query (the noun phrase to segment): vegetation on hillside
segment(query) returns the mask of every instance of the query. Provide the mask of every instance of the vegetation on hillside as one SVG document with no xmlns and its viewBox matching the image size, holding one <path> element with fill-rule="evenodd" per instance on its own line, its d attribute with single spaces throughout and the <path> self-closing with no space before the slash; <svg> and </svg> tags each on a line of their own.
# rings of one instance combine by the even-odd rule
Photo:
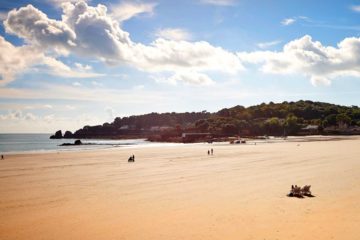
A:
<svg viewBox="0 0 360 240">
<path fill-rule="evenodd" d="M 276 136 L 293 135 L 324 134 L 359 134 L 360 118 L 360 108 L 356 106 L 343 106 L 321 102 L 305 101 L 301 100 L 296 102 L 289 102 L 262 104 L 249 107 L 244 107 L 239 105 L 231 108 L 226 108 L 214 113 L 210 113 L 205 111 L 199 112 L 173 113 L 153 113 L 122 118 L 118 117 L 111 123 L 106 123 L 96 126 L 86 126 L 78 130 L 73 134 L 67 132 L 66 137 L 84 138 L 99 137 L 121 138 L 132 137 L 146 137 L 154 140 L 165 141 L 172 141 L 180 138 L 182 133 L 208 133 L 213 137 L 236 136 L 253 136 L 272 135 Z"/>
</svg>

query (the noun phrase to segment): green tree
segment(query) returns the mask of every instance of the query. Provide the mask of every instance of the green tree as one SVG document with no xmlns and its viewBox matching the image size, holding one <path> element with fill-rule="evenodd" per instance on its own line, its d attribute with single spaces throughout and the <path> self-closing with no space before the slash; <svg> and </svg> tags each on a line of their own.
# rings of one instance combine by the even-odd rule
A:
<svg viewBox="0 0 360 240">
<path fill-rule="evenodd" d="M 300 127 L 298 124 L 298 119 L 295 115 L 291 114 L 289 114 L 286 119 L 284 126 L 285 124 L 286 133 L 289 134 L 296 134 Z"/>
<path fill-rule="evenodd" d="M 340 114 L 339 113 L 336 117 L 336 121 L 339 127 L 348 127 L 346 126 L 350 125 L 351 121 L 351 118 L 347 115 L 344 113 Z"/>
</svg>

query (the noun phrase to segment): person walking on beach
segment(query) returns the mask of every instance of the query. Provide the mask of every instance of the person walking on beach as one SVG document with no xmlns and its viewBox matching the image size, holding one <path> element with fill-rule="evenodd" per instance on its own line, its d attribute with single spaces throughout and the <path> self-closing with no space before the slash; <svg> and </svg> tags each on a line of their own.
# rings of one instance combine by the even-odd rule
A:
<svg viewBox="0 0 360 240">
<path fill-rule="evenodd" d="M 210 154 L 210 150 L 209 149 L 207 153 L 208 153 L 209 156 Z"/>
<path fill-rule="evenodd" d="M 211 147 L 211 155 L 213 155 L 213 149 Z"/>
<path fill-rule="evenodd" d="M 135 156 L 133 155 L 129 157 L 128 162 L 135 162 Z"/>
<path fill-rule="evenodd" d="M 1 155 L 1 160 L 4 160 L 4 155 Z"/>
</svg>

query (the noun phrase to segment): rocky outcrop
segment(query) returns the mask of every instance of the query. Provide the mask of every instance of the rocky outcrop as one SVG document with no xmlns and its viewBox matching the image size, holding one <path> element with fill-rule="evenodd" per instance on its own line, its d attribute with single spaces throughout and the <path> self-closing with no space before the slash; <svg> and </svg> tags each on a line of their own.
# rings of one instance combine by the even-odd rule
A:
<svg viewBox="0 0 360 240">
<path fill-rule="evenodd" d="M 64 136 L 62 136 L 62 131 L 60 130 L 58 130 L 54 135 L 50 136 L 50 139 L 60 139 Z"/>
<path fill-rule="evenodd" d="M 59 146 L 75 146 L 84 144 L 80 141 L 82 140 L 77 139 L 79 140 L 75 140 L 74 143 L 64 143 Z"/>
<path fill-rule="evenodd" d="M 71 131 L 66 131 L 63 137 L 64 138 L 73 138 L 73 135 Z"/>
</svg>

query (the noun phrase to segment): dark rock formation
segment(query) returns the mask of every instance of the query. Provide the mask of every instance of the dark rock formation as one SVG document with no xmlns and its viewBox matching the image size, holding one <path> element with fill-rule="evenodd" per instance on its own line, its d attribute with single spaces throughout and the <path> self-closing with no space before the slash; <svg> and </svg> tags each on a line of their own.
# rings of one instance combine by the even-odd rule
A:
<svg viewBox="0 0 360 240">
<path fill-rule="evenodd" d="M 59 130 L 55 133 L 55 135 L 50 136 L 50 139 L 60 139 L 64 136 L 62 136 L 62 132 L 63 131 Z"/>
<path fill-rule="evenodd" d="M 73 135 L 71 131 L 66 131 L 63 137 L 64 138 L 73 138 Z"/>
<path fill-rule="evenodd" d="M 75 140 L 74 143 L 64 143 L 59 146 L 71 146 L 80 145 L 84 144 L 80 141 L 82 140 L 77 139 L 79 140 Z"/>
</svg>

